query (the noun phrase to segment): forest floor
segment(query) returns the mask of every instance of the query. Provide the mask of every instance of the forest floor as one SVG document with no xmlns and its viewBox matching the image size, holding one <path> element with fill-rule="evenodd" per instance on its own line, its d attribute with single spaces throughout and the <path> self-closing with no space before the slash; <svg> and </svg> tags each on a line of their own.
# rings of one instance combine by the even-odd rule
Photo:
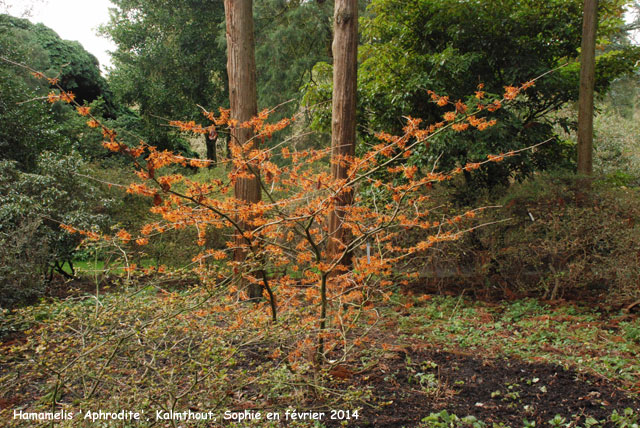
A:
<svg viewBox="0 0 640 428">
<path fill-rule="evenodd" d="M 256 426 L 444 427 L 637 427 L 640 416 L 640 316 L 636 308 L 608 307 L 596 301 L 585 304 L 564 300 L 544 301 L 528 298 L 505 301 L 480 301 L 461 295 L 424 294 L 419 288 L 393 294 L 389 301 L 375 309 L 375 323 L 363 316 L 363 336 L 348 354 L 335 354 L 338 362 L 320 370 L 311 362 L 291 360 L 297 342 L 307 337 L 293 315 L 269 326 L 266 309 L 258 314 L 242 305 L 231 315 L 179 279 L 154 287 L 139 285 L 135 290 L 115 287 L 98 298 L 90 296 L 90 282 L 77 284 L 76 291 L 41 303 L 4 313 L 0 321 L 0 418 L 3 426 L 32 426 L 34 422 L 12 419 L 13 410 L 42 411 L 54 409 L 70 411 L 140 409 L 150 417 L 137 423 L 100 424 L 78 416 L 57 426 L 178 427 Z M 213 411 L 218 414 L 217 422 L 169 422 L 155 418 L 155 409 L 182 411 Z M 324 413 L 322 421 L 268 421 L 263 418 L 268 410 L 283 416 L 292 409 Z M 262 411 L 262 418 L 238 422 L 237 413 L 254 414 Z M 236 412 L 225 420 L 224 411 Z"/>
</svg>

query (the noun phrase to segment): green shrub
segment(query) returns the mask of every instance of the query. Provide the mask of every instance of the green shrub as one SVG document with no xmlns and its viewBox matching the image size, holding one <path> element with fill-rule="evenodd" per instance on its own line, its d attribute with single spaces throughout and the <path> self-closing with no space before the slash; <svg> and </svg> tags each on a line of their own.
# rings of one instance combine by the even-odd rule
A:
<svg viewBox="0 0 640 428">
<path fill-rule="evenodd" d="M 478 286 L 489 286 L 501 289 L 506 293 L 517 291 L 550 298 L 566 296 L 569 291 L 605 295 L 611 299 L 627 300 L 640 298 L 640 291 L 637 286 L 640 281 L 640 191 L 636 189 L 618 188 L 602 181 L 594 183 L 593 190 L 587 194 L 573 175 L 543 174 L 511 187 L 501 209 L 486 211 L 483 221 L 490 222 L 509 220 L 478 229 L 466 235 L 463 240 L 442 247 L 443 252 L 435 255 L 440 266 L 444 264 L 455 265 L 458 273 L 463 272 L 467 281 Z"/>
<path fill-rule="evenodd" d="M 633 117 L 624 117 L 611 107 L 606 107 L 595 116 L 594 123 L 594 169 L 605 176 L 615 185 L 636 185 L 640 183 L 640 155 L 638 148 L 640 141 L 640 114 L 636 113 Z"/>
<path fill-rule="evenodd" d="M 605 102 L 600 101 L 594 119 L 594 150 L 593 157 L 594 171 L 614 186 L 631 186 L 640 184 L 640 155 L 638 148 L 640 141 L 640 110 L 633 109 L 628 111 L 623 111 L 610 100 Z M 567 106 L 557 113 L 557 121 L 565 124 L 564 128 L 556 127 L 556 132 L 573 145 L 577 144 L 576 125 L 577 111 L 575 106 Z"/>
<path fill-rule="evenodd" d="M 79 240 L 78 236 L 69 235 L 60 228 L 61 223 L 73 225 L 80 228 L 89 229 L 97 225 L 107 226 L 108 219 L 101 211 L 105 211 L 110 203 L 95 186 L 78 175 L 82 168 L 82 162 L 74 155 L 61 155 L 45 152 L 37 160 L 34 172 L 28 173 L 18 169 L 18 162 L 0 160 L 0 246 L 4 247 L 0 255 L 3 267 L 0 274 L 3 290 L 0 300 L 0 306 L 11 305 L 40 293 L 44 284 L 44 279 L 53 268 L 73 259 Z"/>
<path fill-rule="evenodd" d="M 40 224 L 37 220 L 29 219 L 24 219 L 21 223 L 13 225 L 13 227 L 0 229 L 0 307 L 11 307 L 18 303 L 32 300 L 40 295 L 44 289 L 46 279 L 42 268 L 47 264 L 48 250 L 46 243 L 39 245 L 34 245 L 38 237 Z"/>
</svg>

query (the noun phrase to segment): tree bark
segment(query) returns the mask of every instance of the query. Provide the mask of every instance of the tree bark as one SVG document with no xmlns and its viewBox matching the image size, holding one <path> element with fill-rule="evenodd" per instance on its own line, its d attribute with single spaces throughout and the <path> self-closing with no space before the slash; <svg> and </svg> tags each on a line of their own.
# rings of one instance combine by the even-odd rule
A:
<svg viewBox="0 0 640 428">
<path fill-rule="evenodd" d="M 257 100 L 254 32 L 253 21 L 252 0 L 224 0 L 226 23 L 227 57 L 227 70 L 228 74 L 231 117 L 242 123 L 257 115 Z M 249 203 L 255 203 L 261 200 L 261 195 L 258 177 L 248 178 L 238 178 L 235 184 L 235 198 Z M 230 144 L 238 144 L 243 146 L 254 136 L 251 129 L 237 127 L 231 130 Z M 257 284 L 249 284 L 248 289 L 249 299 L 259 299 L 262 295 L 262 287 Z M 236 261 L 243 261 L 246 257 L 246 251 L 237 250 L 234 256 Z M 242 242 L 242 237 L 238 234 L 236 238 L 238 243 Z M 246 228 L 247 224 L 241 224 L 242 229 Z"/>
<path fill-rule="evenodd" d="M 578 161 L 577 170 L 578 174 L 591 176 L 593 172 L 593 163 L 592 159 L 593 147 L 593 123 L 594 101 L 595 73 L 595 49 L 597 25 L 597 0 L 584 0 L 583 25 L 583 29 L 581 49 L 581 64 L 579 98 L 578 127 L 578 145 L 577 149 Z"/>
<path fill-rule="evenodd" d="M 213 131 L 206 135 L 205 137 L 206 151 L 206 155 L 208 160 L 213 161 L 208 167 L 213 167 L 217 166 L 217 147 L 216 149 L 218 135 L 216 131 Z"/>
<path fill-rule="evenodd" d="M 343 179 L 347 177 L 349 164 L 340 161 L 346 156 L 352 157 L 355 153 L 356 131 L 357 56 L 358 38 L 358 15 L 357 0 L 336 0 L 334 9 L 333 72 L 332 129 L 332 175 L 334 179 Z M 346 189 L 343 193 L 339 194 L 336 202 L 336 206 L 329 219 L 329 253 L 341 254 L 351 241 L 351 232 L 343 226 L 345 210 L 341 208 L 353 204 L 353 189 Z M 342 265 L 350 265 L 352 255 L 348 254 L 343 261 Z"/>
</svg>

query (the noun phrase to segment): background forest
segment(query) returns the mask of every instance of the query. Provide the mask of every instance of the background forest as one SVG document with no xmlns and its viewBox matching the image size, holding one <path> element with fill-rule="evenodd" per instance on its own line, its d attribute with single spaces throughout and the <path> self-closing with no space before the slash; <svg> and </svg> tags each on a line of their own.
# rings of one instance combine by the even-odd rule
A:
<svg viewBox="0 0 640 428">
<path fill-rule="evenodd" d="M 320 277 L 323 291 L 332 274 L 302 255 L 304 245 L 286 247 L 289 238 L 263 242 L 274 260 L 250 254 L 240 263 L 230 255 L 237 240 L 230 222 L 196 226 L 205 195 L 218 210 L 238 171 L 252 167 L 236 159 L 277 152 L 263 163 L 263 201 L 274 202 L 314 191 L 303 180 L 329 177 L 332 121 L 334 2 L 330 0 L 253 0 L 258 111 L 269 112 L 251 124 L 264 152 L 238 152 L 231 137 L 235 124 L 224 116 L 230 104 L 225 9 L 223 0 L 112 0 L 111 19 L 99 31 L 117 44 L 110 70 L 102 74 L 97 59 L 77 42 L 64 40 L 46 26 L 8 15 L 0 15 L 0 332 L 2 342 L 0 415 L 16 427 L 30 424 L 10 416 L 16 408 L 37 412 L 81 408 L 163 410 L 348 409 L 341 421 L 350 426 L 585 426 L 637 427 L 640 416 L 640 321 L 640 49 L 631 37 L 640 28 L 640 4 L 629 0 L 599 0 L 596 54 L 593 179 L 575 175 L 583 0 L 359 0 L 355 159 L 376 158 L 385 168 L 372 167 L 355 189 L 354 211 L 389 235 L 368 234 L 353 248 L 354 260 L 349 284 L 333 294 L 313 294 Z M 420 140 L 418 128 L 444 119 L 442 129 L 387 162 L 379 141 Z M 280 305 L 278 321 L 271 289 L 259 302 L 246 302 L 242 282 L 260 274 L 272 281 Z M 458 116 L 477 107 L 480 121 L 465 133 L 443 114 L 450 104 Z M 313 244 L 323 223 L 307 212 L 306 242 Z M 169 196 L 169 188 L 197 200 L 189 209 Z M 494 380 L 486 367 L 504 363 L 503 380 Z M 156 421 L 119 426 L 178 426 L 176 420 Z M 86 419 L 56 422 L 63 426 L 99 426 Z M 428 229 L 408 219 L 412 210 L 430 221 Z M 163 194 L 145 191 L 145 181 L 156 180 Z M 72 92 L 76 103 L 47 102 Z M 408 253 L 384 263 L 385 250 Z M 285 204 L 291 219 L 305 204 Z M 135 147 L 152 147 L 143 162 Z M 235 418 L 219 425 L 249 426 Z M 392 207 L 409 211 L 387 219 Z M 366 214 L 379 212 L 387 227 Z M 281 426 L 253 420 L 250 426 Z M 313 314 L 321 299 L 322 315 Z"/>
</svg>

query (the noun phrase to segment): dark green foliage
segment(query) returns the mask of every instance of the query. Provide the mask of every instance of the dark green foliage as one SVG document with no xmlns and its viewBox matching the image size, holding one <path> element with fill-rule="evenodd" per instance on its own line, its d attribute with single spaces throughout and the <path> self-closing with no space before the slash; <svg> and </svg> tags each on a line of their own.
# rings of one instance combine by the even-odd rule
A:
<svg viewBox="0 0 640 428">
<path fill-rule="evenodd" d="M 0 116 L 2 123 L 0 130 L 0 158 L 18 161 L 18 168 L 24 171 L 32 171 L 39 154 L 46 150 L 54 151 L 59 154 L 67 154 L 74 148 L 84 154 L 91 152 L 95 154 L 102 138 L 99 131 L 87 129 L 86 118 L 79 117 L 71 106 L 58 103 L 51 105 L 41 100 L 52 90 L 47 80 L 35 78 L 27 70 L 5 61 L 0 61 Z M 41 24 L 35 25 L 26 20 L 0 14 L 0 56 L 12 61 L 25 64 L 49 77 L 58 77 L 60 85 L 67 91 L 72 91 L 80 103 L 91 104 L 97 117 L 114 119 L 117 112 L 110 92 L 107 88 L 105 79 L 101 76 L 96 59 L 77 43 L 62 40 L 51 30 Z"/>
<path fill-rule="evenodd" d="M 78 175 L 83 167 L 77 153 L 79 148 L 87 155 L 91 139 L 96 147 L 100 136 L 88 130 L 84 118 L 79 118 L 70 106 L 52 105 L 41 99 L 50 90 L 45 82 L 32 76 L 23 69 L 5 62 L 0 62 L 0 248 L 0 283 L 2 288 L 0 306 L 12 305 L 38 295 L 42 290 L 47 277 L 53 266 L 71 260 L 79 239 L 60 230 L 60 222 L 83 228 L 106 225 L 106 217 L 102 214 L 109 202 L 102 199 L 96 188 Z M 77 44 L 64 42 L 46 27 L 2 15 L 0 19 L 0 55 L 17 62 L 34 61 L 28 64 L 51 75 L 60 62 L 69 62 L 60 76 L 61 82 L 67 89 L 76 93 L 81 101 L 93 101 L 100 115 L 109 116 L 112 109 L 102 96 L 108 95 L 105 89 L 105 81 L 100 77 L 97 62 Z"/>
<path fill-rule="evenodd" d="M 216 111 L 218 107 L 228 104 L 226 93 L 226 52 L 217 39 L 219 34 L 224 28 L 224 9 L 222 0 L 192 0 L 183 2 L 135 0 L 115 0 L 111 21 L 103 30 L 119 47 L 113 55 L 115 68 L 110 74 L 110 82 L 119 101 L 124 104 L 138 109 L 144 125 L 144 133 L 149 143 L 162 148 L 184 150 L 187 146 L 167 125 L 167 120 L 205 120 L 198 105 Z"/>
<path fill-rule="evenodd" d="M 119 46 L 114 55 L 115 68 L 110 75 L 110 82 L 118 99 L 126 105 L 138 107 L 153 144 L 167 148 L 179 141 L 165 125 L 168 119 L 205 121 L 198 106 L 215 111 L 221 106 L 228 106 L 224 9 L 222 0 L 194 0 L 176 3 L 164 0 L 117 0 L 112 2 L 117 6 L 109 24 L 102 29 Z M 301 97 L 300 89 L 311 79 L 311 69 L 318 61 L 331 61 L 331 50 L 333 2 L 269 0 L 255 0 L 254 11 L 259 108 L 270 108 L 290 100 L 295 100 L 278 110 L 277 116 L 291 116 L 298 107 L 297 102 Z"/>
<path fill-rule="evenodd" d="M 110 77 L 120 99 L 127 104 L 137 104 L 142 114 L 194 116 L 198 111 L 197 103 L 208 107 L 221 105 L 225 99 L 224 91 L 226 78 L 225 72 L 226 58 L 224 49 L 218 46 L 217 36 L 224 24 L 224 10 L 222 0 L 196 0 L 181 2 L 133 0 L 116 0 L 110 24 L 102 30 L 119 46 L 113 56 L 115 67 Z"/>
<path fill-rule="evenodd" d="M 363 26 L 366 42 L 362 49 L 362 81 L 365 97 L 372 98 L 386 107 L 392 107 L 391 111 L 376 110 L 384 113 L 384 117 L 376 117 L 377 122 L 389 124 L 408 112 L 420 117 L 435 118 L 438 113 L 428 101 L 426 90 L 448 95 L 454 100 L 473 94 L 478 83 L 485 83 L 487 92 L 501 94 L 505 85 L 517 85 L 576 58 L 581 36 L 582 2 L 577 0 L 537 1 L 435 1 L 413 0 L 408 2 L 393 0 L 376 0 L 372 5 L 373 18 L 365 21 Z M 548 110 L 577 96 L 577 87 L 564 76 L 556 73 L 538 83 L 523 107 L 524 119 L 534 120 Z M 600 20 L 599 35 L 603 38 L 612 35 L 621 23 L 617 14 L 622 2 L 617 0 L 600 1 Z M 629 71 L 628 64 L 623 64 L 617 72 Z"/>
<path fill-rule="evenodd" d="M 69 149 L 69 145 L 60 133 L 55 131 L 59 127 L 53 118 L 52 107 L 40 101 L 27 101 L 38 96 L 35 91 L 29 88 L 25 80 L 8 70 L 4 65 L 0 65 L 0 159 L 16 161 L 22 170 L 29 171 L 34 169 L 38 153 L 44 150 L 55 150 L 62 153 Z"/>
<path fill-rule="evenodd" d="M 42 24 L 33 24 L 26 20 L 0 14 L 0 38 L 3 42 L 4 47 L 0 49 L 0 53 L 4 56 L 15 61 L 27 64 L 33 68 L 46 74 L 51 77 L 57 76 L 60 84 L 66 91 L 72 91 L 80 103 L 90 102 L 100 97 L 104 99 L 108 107 L 107 112 L 109 116 L 115 116 L 116 108 L 113 102 L 113 97 L 107 86 L 106 80 L 101 76 L 97 59 L 83 48 L 78 42 L 63 40 L 52 30 Z"/>
<path fill-rule="evenodd" d="M 76 155 L 63 156 L 45 151 L 38 159 L 33 172 L 27 173 L 19 170 L 13 161 L 0 161 L 0 238 L 7 248 L 0 255 L 2 259 L 1 264 L 6 267 L 0 274 L 4 275 L 0 280 L 4 287 L 2 305 L 16 302 L 40 290 L 48 273 L 54 266 L 71 260 L 81 237 L 63 232 L 60 228 L 60 223 L 68 224 L 87 230 L 106 225 L 108 221 L 105 214 L 110 201 L 101 197 L 97 188 L 78 175 L 83 165 Z"/>
<path fill-rule="evenodd" d="M 638 300 L 640 292 L 637 286 L 640 280 L 638 258 L 640 254 L 640 204 L 640 195 L 636 189 L 617 188 L 608 183 L 596 182 L 590 195 L 586 195 L 574 174 L 555 173 L 539 175 L 511 188 L 502 202 L 503 208 L 487 212 L 482 220 L 487 222 L 509 220 L 476 231 L 450 246 L 449 250 L 436 256 L 442 265 L 457 265 L 464 271 L 475 273 L 465 279 L 480 288 L 488 287 L 505 292 L 522 292 L 549 298 L 607 295 L 612 303 Z"/>
<path fill-rule="evenodd" d="M 0 308 L 10 307 L 16 304 L 32 300 L 41 294 L 45 285 L 44 267 L 48 258 L 48 249 L 45 243 L 38 245 L 34 245 L 37 241 L 40 224 L 36 221 L 26 219 L 18 224 L 14 224 L 10 229 L 3 228 L 0 232 Z"/>
<path fill-rule="evenodd" d="M 441 120 L 442 114 L 453 107 L 440 108 L 431 101 L 427 90 L 449 96 L 453 102 L 473 96 L 479 83 L 485 84 L 486 98 L 501 98 L 505 86 L 518 85 L 566 63 L 570 65 L 543 78 L 508 108 L 497 111 L 498 126 L 483 132 L 445 133 L 432 141 L 431 147 L 416 151 L 408 162 L 430 170 L 437 158 L 440 170 L 447 170 L 466 163 L 486 159 L 486 155 L 527 147 L 554 137 L 555 118 L 551 114 L 567 102 L 577 99 L 579 64 L 575 63 L 581 38 L 582 4 L 580 0 L 528 1 L 374 0 L 360 23 L 364 42 L 360 49 L 359 86 L 359 129 L 364 140 L 369 140 L 373 131 L 383 130 L 401 133 L 404 122 L 403 116 L 421 117 L 429 124 Z M 492 164 L 465 176 L 467 183 L 462 199 L 466 199 L 480 188 L 508 184 L 513 177 L 521 179 L 535 171 L 551 167 L 568 166 L 573 162 L 573 148 L 557 138 L 530 155 L 518 156 L 498 165 Z M 597 90 L 604 91 L 612 80 L 632 70 L 640 55 L 638 48 L 629 47 L 609 51 L 598 58 Z M 620 16 L 621 0 L 600 1 L 600 36 L 603 42 L 616 33 L 621 24 Z M 329 98 L 331 91 L 330 71 L 317 66 L 315 70 L 318 77 L 306 90 L 309 105 Z M 329 109 L 316 118 L 316 125 L 327 127 Z"/>
<path fill-rule="evenodd" d="M 299 101 L 301 87 L 311 79 L 311 70 L 318 61 L 331 62 L 333 1 L 321 2 L 312 1 L 261 0 L 254 2 L 254 13 L 256 25 L 256 58 L 258 78 L 258 91 L 259 103 L 262 108 L 268 108 L 289 100 Z M 286 111 L 293 112 L 296 103 Z"/>
</svg>

